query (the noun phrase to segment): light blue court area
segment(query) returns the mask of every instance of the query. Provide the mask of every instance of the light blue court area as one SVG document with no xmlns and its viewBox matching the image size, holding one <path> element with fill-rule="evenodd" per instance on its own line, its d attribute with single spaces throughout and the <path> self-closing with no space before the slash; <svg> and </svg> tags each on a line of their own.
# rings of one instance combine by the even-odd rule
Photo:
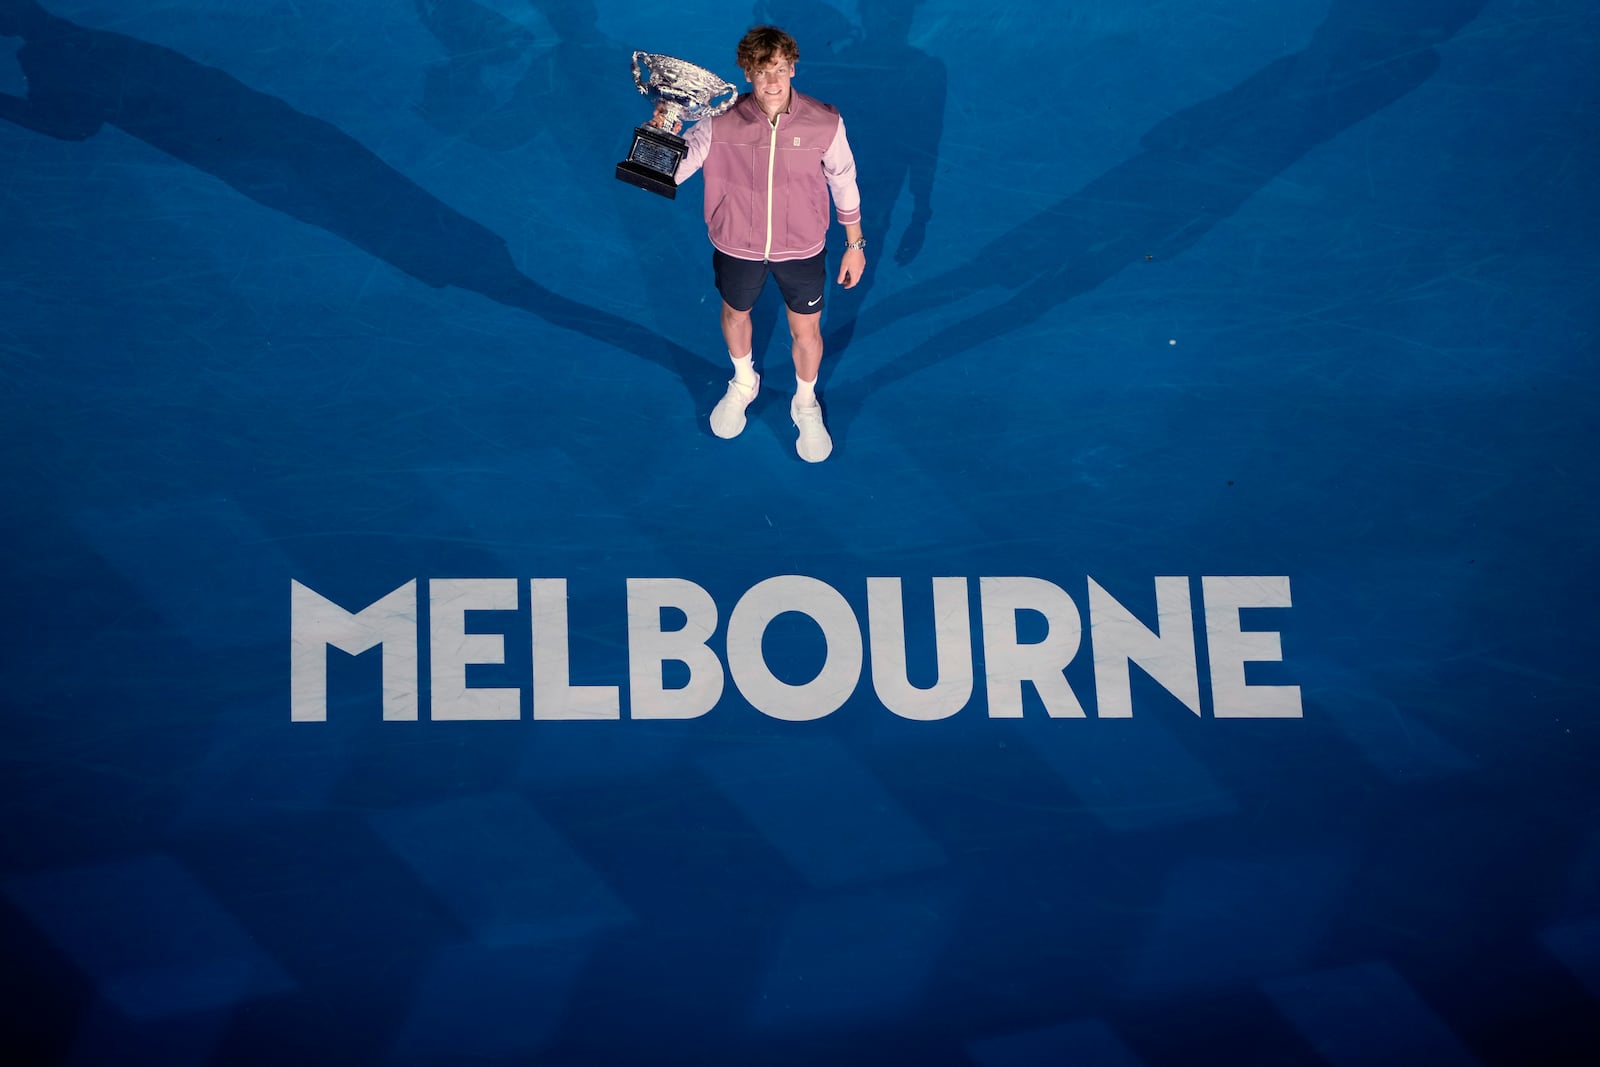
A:
<svg viewBox="0 0 1600 1067">
<path fill-rule="evenodd" d="M 1600 726 L 1596 726 L 1600 523 L 1600 14 L 1579 0 L 1026 0 L 1022 2 L 710 0 L 0 0 L 0 959 L 0 1045 L 7 1063 L 1103 1067 L 1600 1063 Z M 733 46 L 766 20 L 799 39 L 795 88 L 839 107 L 856 160 L 868 265 L 860 286 L 825 291 L 820 396 L 834 450 L 822 464 L 796 455 L 790 335 L 775 288 L 753 310 L 761 393 L 732 441 L 709 430 L 729 376 L 698 176 L 670 200 L 613 179 L 650 105 L 629 73 L 634 49 L 681 58 L 743 85 Z M 828 235 L 830 282 L 846 236 Z"/>
</svg>

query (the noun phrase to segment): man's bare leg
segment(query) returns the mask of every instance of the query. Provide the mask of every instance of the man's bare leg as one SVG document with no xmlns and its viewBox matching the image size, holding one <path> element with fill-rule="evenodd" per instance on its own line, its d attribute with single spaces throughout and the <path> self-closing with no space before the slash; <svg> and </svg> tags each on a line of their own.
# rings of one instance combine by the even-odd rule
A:
<svg viewBox="0 0 1600 1067">
<path fill-rule="evenodd" d="M 723 301 L 721 315 L 721 328 L 734 369 L 734 378 L 730 380 L 727 392 L 714 409 L 711 416 L 711 429 L 716 436 L 726 439 L 738 436 L 746 424 L 745 410 L 759 392 L 759 375 L 754 373 L 752 356 L 753 332 L 750 312 L 737 310 Z"/>
<path fill-rule="evenodd" d="M 792 341 L 792 353 L 797 379 L 796 393 L 791 405 L 791 416 L 798 431 L 797 452 L 807 462 L 821 462 L 831 453 L 832 445 L 815 392 L 823 351 L 823 341 L 820 329 L 821 313 L 799 314 L 790 309 L 787 313 Z"/>
</svg>

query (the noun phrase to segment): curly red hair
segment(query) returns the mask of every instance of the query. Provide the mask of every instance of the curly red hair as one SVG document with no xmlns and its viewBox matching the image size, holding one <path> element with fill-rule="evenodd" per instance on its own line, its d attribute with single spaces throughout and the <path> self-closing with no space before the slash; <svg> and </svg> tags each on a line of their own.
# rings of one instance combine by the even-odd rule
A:
<svg viewBox="0 0 1600 1067">
<path fill-rule="evenodd" d="M 740 69 L 746 72 L 763 68 L 776 59 L 792 63 L 799 59 L 799 48 L 794 38 L 786 32 L 774 26 L 764 25 L 751 28 L 736 47 L 736 61 Z"/>
</svg>

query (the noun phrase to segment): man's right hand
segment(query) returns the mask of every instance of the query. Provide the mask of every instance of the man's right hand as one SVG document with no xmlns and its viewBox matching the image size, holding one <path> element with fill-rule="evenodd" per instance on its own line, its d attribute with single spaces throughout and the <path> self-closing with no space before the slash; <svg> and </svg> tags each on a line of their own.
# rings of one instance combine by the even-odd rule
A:
<svg viewBox="0 0 1600 1067">
<path fill-rule="evenodd" d="M 666 128 L 665 110 L 667 104 L 658 101 L 653 115 L 650 124 L 659 128 Z M 681 121 L 677 121 L 672 124 L 670 132 L 674 134 L 680 133 L 683 127 Z"/>
</svg>

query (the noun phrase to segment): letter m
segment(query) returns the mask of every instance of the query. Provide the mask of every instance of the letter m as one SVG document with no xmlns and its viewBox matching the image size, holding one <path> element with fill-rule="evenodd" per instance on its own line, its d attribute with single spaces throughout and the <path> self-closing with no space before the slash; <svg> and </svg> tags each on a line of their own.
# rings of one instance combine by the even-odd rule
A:
<svg viewBox="0 0 1600 1067">
<path fill-rule="evenodd" d="M 407 583 L 354 615 L 297 581 L 291 580 L 291 721 L 325 721 L 327 717 L 327 670 L 329 645 L 353 656 L 382 646 L 382 715 L 384 720 L 416 720 L 418 716 L 418 629 L 416 580 Z"/>
</svg>

